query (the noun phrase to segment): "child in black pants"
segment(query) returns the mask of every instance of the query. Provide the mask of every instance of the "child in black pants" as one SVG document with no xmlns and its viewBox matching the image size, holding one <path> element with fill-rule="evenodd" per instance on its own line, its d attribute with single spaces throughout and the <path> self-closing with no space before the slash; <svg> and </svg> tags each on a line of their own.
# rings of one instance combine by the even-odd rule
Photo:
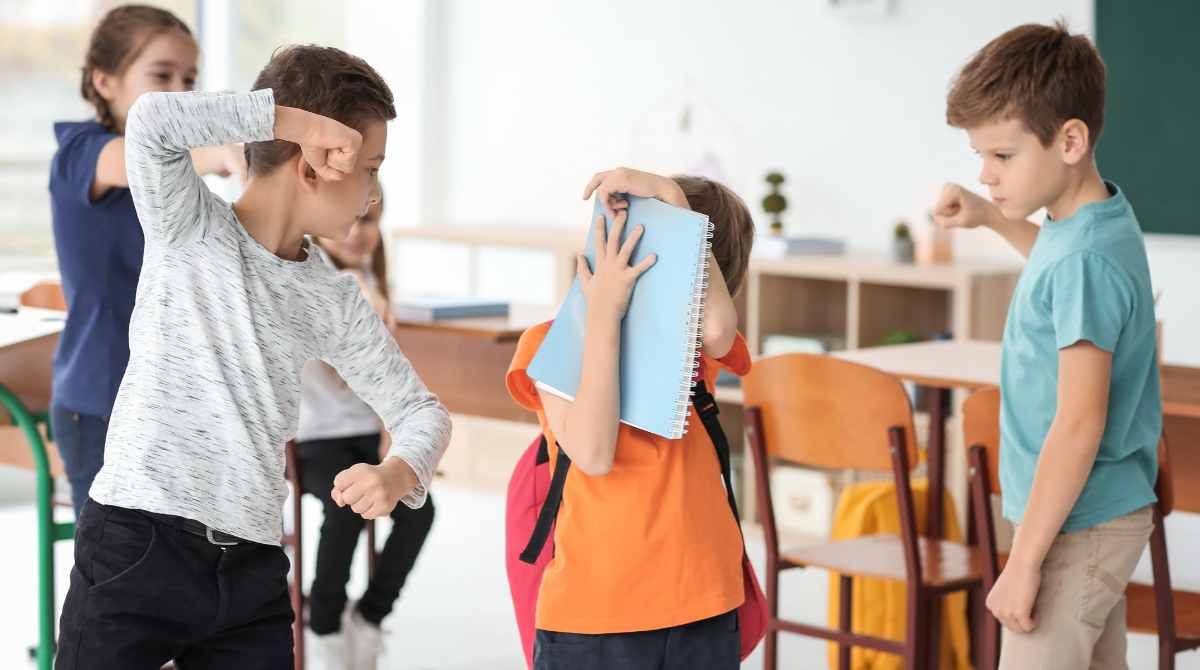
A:
<svg viewBox="0 0 1200 670">
<path fill-rule="evenodd" d="M 419 510 L 398 504 L 390 514 L 394 525 L 380 555 L 367 589 L 355 607 L 347 608 L 346 588 L 354 553 L 366 521 L 347 506 L 338 506 L 330 496 L 337 474 L 359 462 L 376 463 L 388 448 L 387 434 L 380 431 L 379 417 L 325 364 L 313 361 L 303 371 L 299 432 L 295 441 L 303 491 L 323 501 L 324 515 L 317 555 L 316 573 L 309 595 L 309 625 L 316 637 L 309 648 L 314 659 L 321 659 L 325 668 L 374 669 L 382 648 L 380 621 L 389 614 L 423 545 L 435 517 L 432 497 Z M 344 241 L 319 238 L 320 249 L 339 270 L 357 277 L 367 300 L 390 325 L 386 293 L 386 268 L 379 227 L 382 201 L 360 218 Z"/>
</svg>

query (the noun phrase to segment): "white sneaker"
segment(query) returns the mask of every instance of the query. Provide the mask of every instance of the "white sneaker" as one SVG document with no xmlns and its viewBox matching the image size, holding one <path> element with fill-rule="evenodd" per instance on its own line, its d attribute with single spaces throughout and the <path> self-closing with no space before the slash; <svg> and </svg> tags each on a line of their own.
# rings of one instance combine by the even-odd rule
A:
<svg viewBox="0 0 1200 670">
<path fill-rule="evenodd" d="M 350 648 L 345 630 L 325 635 L 311 634 L 307 636 L 306 656 L 314 664 L 310 667 L 321 670 L 351 670 L 352 666 L 349 656 Z"/>
<path fill-rule="evenodd" d="M 343 628 L 350 652 L 349 656 L 351 660 L 350 670 L 376 670 L 378 660 L 383 652 L 383 632 L 380 627 L 365 620 L 353 604 L 348 609 L 348 616 L 344 619 Z"/>
</svg>

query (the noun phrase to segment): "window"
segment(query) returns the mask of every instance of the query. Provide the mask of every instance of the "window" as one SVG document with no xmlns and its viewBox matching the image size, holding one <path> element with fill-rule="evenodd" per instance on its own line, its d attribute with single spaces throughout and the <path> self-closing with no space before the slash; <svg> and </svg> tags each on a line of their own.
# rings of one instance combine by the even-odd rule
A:
<svg viewBox="0 0 1200 670">
<path fill-rule="evenodd" d="M 5 0 L 4 18 L 0 23 L 0 246 L 0 269 L 53 267 L 55 263 L 47 187 L 49 162 L 56 148 L 51 125 L 57 120 L 90 118 L 94 111 L 79 95 L 80 71 L 92 28 L 109 9 L 123 3 L 118 0 L 83 0 L 63 3 L 34 0 Z M 247 90 L 276 47 L 293 43 L 315 43 L 343 47 L 346 33 L 346 9 L 340 4 L 312 0 L 239 2 L 231 0 L 160 0 L 149 3 L 172 11 L 191 27 L 201 46 L 201 87 L 210 90 Z M 236 195 L 236 187 L 225 180 L 213 180 L 212 185 L 224 196 Z"/>
<path fill-rule="evenodd" d="M 52 266 L 54 262 L 47 183 L 48 165 L 56 147 L 51 125 L 57 120 L 89 118 L 94 112 L 79 94 L 80 70 L 92 28 L 103 14 L 120 3 L 112 0 L 94 0 L 90 2 L 50 3 L 33 0 L 6 0 L 4 21 L 0 24 L 0 204 L 0 266 Z M 177 0 L 153 3 L 171 11 L 193 26 L 196 17 L 195 0 Z"/>
</svg>

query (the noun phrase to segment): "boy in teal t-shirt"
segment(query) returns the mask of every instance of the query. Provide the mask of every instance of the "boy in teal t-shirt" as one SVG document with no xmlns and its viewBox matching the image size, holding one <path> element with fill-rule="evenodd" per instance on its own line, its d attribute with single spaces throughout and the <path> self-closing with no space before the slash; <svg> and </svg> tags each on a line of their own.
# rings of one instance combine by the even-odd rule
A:
<svg viewBox="0 0 1200 670">
<path fill-rule="evenodd" d="M 1004 516 L 1018 525 L 1009 559 L 987 599 L 987 607 L 1005 626 L 1000 667 L 1124 668 L 1126 644 L 1124 589 L 1150 535 L 1162 417 L 1153 298 L 1146 252 L 1136 217 L 1123 192 L 1100 177 L 1094 154 L 1104 118 L 1105 66 L 1087 38 L 1072 35 L 1060 24 L 1052 27 L 1031 24 L 1015 28 L 983 47 L 962 70 L 948 95 L 947 122 L 964 129 L 982 161 L 981 179 L 992 201 L 948 183 L 934 208 L 935 220 L 944 227 L 991 227 L 1028 259 L 1010 305 L 1002 346 L 1000 475 Z M 1040 227 L 1026 218 L 1043 207 L 1048 214 Z"/>
</svg>

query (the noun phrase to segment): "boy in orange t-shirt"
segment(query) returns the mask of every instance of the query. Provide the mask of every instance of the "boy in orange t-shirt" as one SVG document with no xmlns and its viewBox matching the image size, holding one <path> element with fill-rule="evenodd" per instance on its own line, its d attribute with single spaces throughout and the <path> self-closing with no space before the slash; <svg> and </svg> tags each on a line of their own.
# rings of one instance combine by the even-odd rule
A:
<svg viewBox="0 0 1200 670">
<path fill-rule="evenodd" d="M 585 190 L 584 199 L 596 193 L 615 214 L 613 229 L 606 238 L 603 222 L 596 226 L 595 268 L 581 255 L 576 262 L 588 308 L 580 386 L 574 402 L 541 391 L 525 372 L 549 329 L 548 322 L 524 332 L 507 375 L 508 390 L 520 405 L 536 412 L 549 445 L 558 444 L 572 460 L 556 522 L 554 558 L 545 571 L 538 600 L 534 667 L 538 670 L 638 669 L 645 668 L 733 669 L 739 666 L 740 639 L 736 609 L 743 603 L 741 535 L 727 499 L 714 446 L 695 415 L 685 436 L 673 441 L 618 422 L 620 327 L 636 279 L 654 264 L 654 256 L 631 268 L 629 260 L 642 231 L 639 225 L 624 244 L 619 243 L 628 205 L 622 194 L 655 198 L 706 214 L 715 225 L 703 322 L 702 377 L 710 390 L 721 367 L 743 376 L 750 369 L 750 355 L 738 330 L 733 298 L 744 278 L 753 237 L 752 218 L 740 198 L 721 184 L 695 177 L 668 178 L 623 168 L 597 174 Z M 559 455 L 551 448 L 551 468 Z"/>
</svg>

